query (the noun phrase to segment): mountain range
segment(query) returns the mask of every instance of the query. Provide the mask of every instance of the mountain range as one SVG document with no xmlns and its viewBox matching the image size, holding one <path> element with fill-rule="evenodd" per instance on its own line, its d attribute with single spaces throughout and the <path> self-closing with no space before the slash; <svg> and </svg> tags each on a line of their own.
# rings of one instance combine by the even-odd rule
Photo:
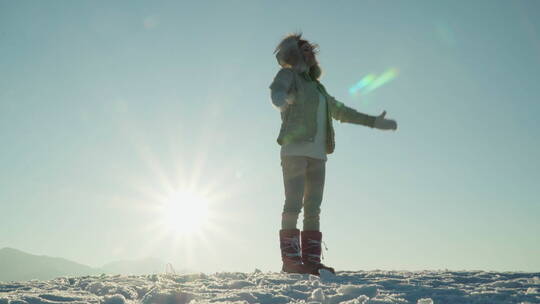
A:
<svg viewBox="0 0 540 304">
<path fill-rule="evenodd" d="M 34 255 L 15 249 L 7 247 L 0 249 L 0 281 L 23 281 L 35 279 L 40 280 L 49 280 L 57 277 L 66 276 L 78 276 L 108 274 L 116 274 L 137 275 L 159 273 L 165 272 L 165 267 L 166 263 L 156 258 L 148 258 L 137 260 L 128 260 L 109 263 L 99 268 L 95 268 L 68 260 L 63 258 L 40 255 Z"/>
</svg>

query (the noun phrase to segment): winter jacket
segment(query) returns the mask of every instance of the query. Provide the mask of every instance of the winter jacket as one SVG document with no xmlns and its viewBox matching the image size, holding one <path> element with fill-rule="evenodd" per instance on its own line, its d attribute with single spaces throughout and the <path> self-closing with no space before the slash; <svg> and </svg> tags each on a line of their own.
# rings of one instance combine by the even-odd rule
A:
<svg viewBox="0 0 540 304">
<path fill-rule="evenodd" d="M 319 103 L 318 101 L 317 118 L 317 126 L 313 141 L 297 142 L 290 142 L 287 144 L 281 145 L 280 150 L 280 156 L 281 158 L 289 156 L 303 156 L 326 161 L 328 158 L 326 151 L 327 147 L 327 109 L 326 98 L 322 93 L 318 93 Z"/>
<path fill-rule="evenodd" d="M 280 112 L 282 121 L 277 141 L 280 146 L 292 142 L 313 142 L 317 129 L 317 123 L 316 119 L 319 100 L 319 91 L 325 96 L 327 109 L 326 153 L 329 154 L 333 153 L 335 146 L 334 131 L 332 122 L 332 118 L 342 122 L 358 124 L 373 127 L 374 123 L 376 117 L 361 113 L 352 108 L 346 106 L 327 93 L 323 85 L 317 80 L 312 80 L 306 72 L 301 73 L 292 68 L 282 68 L 277 74 L 270 86 L 272 103 Z"/>
</svg>

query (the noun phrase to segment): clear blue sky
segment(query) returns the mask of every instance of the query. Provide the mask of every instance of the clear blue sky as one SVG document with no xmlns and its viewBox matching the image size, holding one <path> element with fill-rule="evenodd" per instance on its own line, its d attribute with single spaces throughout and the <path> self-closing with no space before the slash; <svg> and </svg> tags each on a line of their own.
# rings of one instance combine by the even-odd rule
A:
<svg viewBox="0 0 540 304">
<path fill-rule="evenodd" d="M 279 69 L 272 52 L 284 34 L 301 30 L 306 38 L 320 44 L 319 61 L 325 73 L 322 81 L 335 98 L 371 116 L 387 110 L 387 117 L 398 120 L 398 132 L 384 132 L 356 125 L 336 123 L 336 151 L 328 157 L 321 227 L 328 249 L 325 262 L 339 270 L 404 269 L 468 269 L 540 271 L 540 203 L 539 196 L 540 166 L 540 1 L 295 1 L 279 4 L 268 1 L 191 1 L 0 1 L 0 247 L 13 247 L 37 254 L 59 256 L 94 266 L 121 259 L 157 256 L 178 267 L 206 271 L 277 271 L 281 266 L 278 237 L 284 195 L 277 138 L 280 121 L 279 112 L 270 105 L 268 84 Z M 185 239 L 155 229 L 156 214 L 148 211 L 169 190 L 187 184 L 211 197 L 212 227 Z M 369 73 L 379 74 L 391 68 L 399 70 L 397 78 L 364 97 L 350 96 L 347 89 Z"/>
</svg>

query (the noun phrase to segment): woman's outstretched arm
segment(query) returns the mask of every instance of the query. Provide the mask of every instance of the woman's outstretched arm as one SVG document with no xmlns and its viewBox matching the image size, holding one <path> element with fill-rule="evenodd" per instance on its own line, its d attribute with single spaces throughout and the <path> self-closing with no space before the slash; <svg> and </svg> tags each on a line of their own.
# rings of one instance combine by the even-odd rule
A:
<svg viewBox="0 0 540 304">
<path fill-rule="evenodd" d="M 395 120 L 385 118 L 386 112 L 385 110 L 381 115 L 377 116 L 373 116 L 361 113 L 354 109 L 346 106 L 341 102 L 338 101 L 333 97 L 327 94 L 328 98 L 329 109 L 331 112 L 331 116 L 338 121 L 363 125 L 382 130 L 397 130 L 397 124 Z"/>
</svg>

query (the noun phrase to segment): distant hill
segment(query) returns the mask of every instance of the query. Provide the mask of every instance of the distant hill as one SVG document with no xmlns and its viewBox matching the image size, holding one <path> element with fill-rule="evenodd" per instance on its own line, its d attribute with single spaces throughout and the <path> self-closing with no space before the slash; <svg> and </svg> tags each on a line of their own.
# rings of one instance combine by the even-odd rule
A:
<svg viewBox="0 0 540 304">
<path fill-rule="evenodd" d="M 149 258 L 139 260 L 119 261 L 109 263 L 100 268 L 95 268 L 81 264 L 62 258 L 31 254 L 15 249 L 6 247 L 0 250 L 0 281 L 25 281 L 34 279 L 41 280 L 48 280 L 63 276 L 78 276 L 106 274 L 118 274 L 135 275 L 161 273 L 165 272 L 165 263 L 159 259 Z"/>
<path fill-rule="evenodd" d="M 159 259 L 153 258 L 146 258 L 139 260 L 134 260 L 118 261 L 106 264 L 101 268 L 103 273 L 112 274 L 120 274 L 137 275 L 148 274 L 161 273 L 165 271 L 165 263 Z"/>
<path fill-rule="evenodd" d="M 66 259 L 44 256 L 32 255 L 16 249 L 10 248 L 0 249 L 0 281 L 20 281 L 36 279 L 41 280 L 47 280 L 62 276 L 74 276 L 93 275 L 100 274 L 100 270 L 84 265 L 70 261 Z"/>
</svg>

